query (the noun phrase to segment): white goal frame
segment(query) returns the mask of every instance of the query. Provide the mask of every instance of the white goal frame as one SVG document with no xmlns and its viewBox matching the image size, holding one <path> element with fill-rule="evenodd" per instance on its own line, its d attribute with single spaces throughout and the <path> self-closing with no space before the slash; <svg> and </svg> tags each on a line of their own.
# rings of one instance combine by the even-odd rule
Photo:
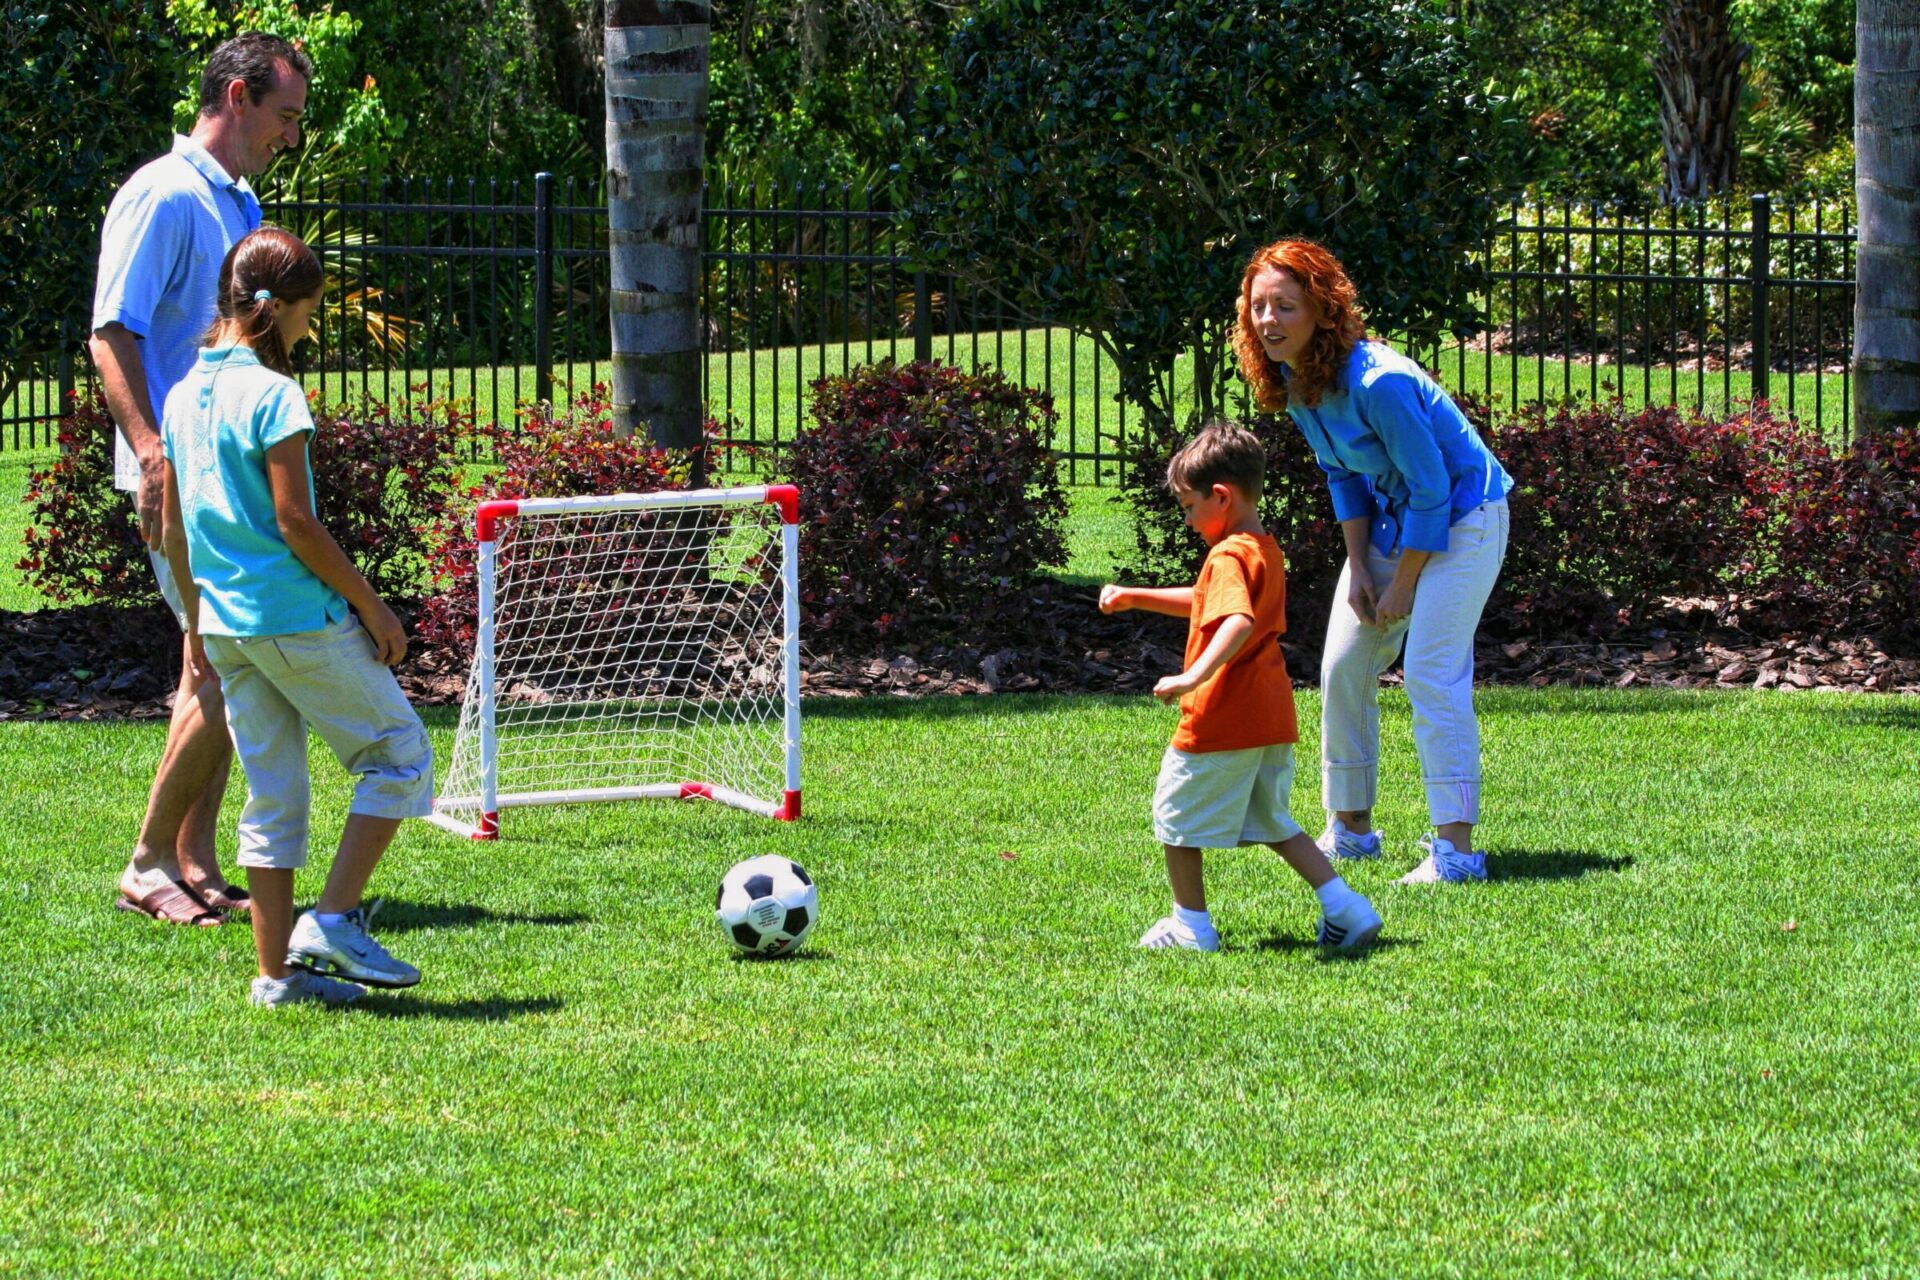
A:
<svg viewBox="0 0 1920 1280">
<path fill-rule="evenodd" d="M 796 820 L 801 814 L 800 751 L 800 675 L 797 488 L 789 484 L 591 497 L 488 501 L 475 511 L 477 614 L 475 650 L 445 785 L 454 785 L 457 773 L 477 774 L 477 794 L 437 795 L 428 822 L 473 840 L 498 839 L 501 810 L 514 807 L 646 799 L 708 799 L 778 820 Z M 715 778 L 686 778 L 672 782 L 535 790 L 519 789 L 513 776 L 502 778 L 501 735 L 515 732 L 511 715 L 503 716 L 500 678 L 499 591 L 503 544 L 510 547 L 515 531 L 530 517 L 669 511 L 765 503 L 777 509 L 779 521 L 779 633 L 780 736 L 784 791 L 777 796 L 751 794 Z"/>
</svg>

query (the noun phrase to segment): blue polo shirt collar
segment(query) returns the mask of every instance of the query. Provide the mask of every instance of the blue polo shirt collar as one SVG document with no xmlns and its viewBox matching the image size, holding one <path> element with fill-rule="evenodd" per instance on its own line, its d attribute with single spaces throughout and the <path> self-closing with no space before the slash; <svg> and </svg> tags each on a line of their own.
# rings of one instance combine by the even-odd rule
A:
<svg viewBox="0 0 1920 1280">
<path fill-rule="evenodd" d="M 189 136 L 176 134 L 173 138 L 172 153 L 182 157 L 217 189 L 231 189 L 257 201 L 255 194 L 245 179 L 231 177 L 208 151 Z"/>
</svg>

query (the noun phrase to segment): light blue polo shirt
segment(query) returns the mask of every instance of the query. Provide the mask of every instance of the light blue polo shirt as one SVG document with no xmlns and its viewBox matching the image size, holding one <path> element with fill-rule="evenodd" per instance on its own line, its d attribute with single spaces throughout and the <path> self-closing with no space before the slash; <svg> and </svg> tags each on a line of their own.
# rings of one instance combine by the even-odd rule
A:
<svg viewBox="0 0 1920 1280">
<path fill-rule="evenodd" d="M 1368 517 L 1371 544 L 1385 555 L 1403 550 L 1448 551 L 1450 528 L 1479 506 L 1505 497 L 1514 483 L 1452 400 L 1417 363 L 1382 343 L 1363 341 L 1356 345 L 1332 388 L 1324 391 L 1317 407 L 1291 402 L 1288 409 L 1327 475 L 1337 521 Z"/>
<path fill-rule="evenodd" d="M 162 438 L 179 487 L 192 576 L 200 590 L 199 629 L 202 634 L 237 636 L 281 635 L 319 630 L 348 616 L 348 603 L 297 558 L 279 531 L 266 465 L 266 452 L 281 441 L 315 429 L 305 397 L 297 383 L 262 366 L 249 346 L 200 348 L 194 366 L 165 399 Z M 309 467 L 309 503 L 316 501 Z"/>
<path fill-rule="evenodd" d="M 203 147 L 186 136 L 175 135 L 171 152 L 139 168 L 113 197 L 104 223 L 92 319 L 94 331 L 116 321 L 142 339 L 141 352 L 151 406 L 158 415 L 170 391 L 193 366 L 201 344 L 216 318 L 219 269 L 231 246 L 262 223 L 261 205 L 246 180 L 231 177 Z M 138 463 L 123 434 L 117 433 L 115 487 L 130 490 L 138 485 Z"/>
</svg>

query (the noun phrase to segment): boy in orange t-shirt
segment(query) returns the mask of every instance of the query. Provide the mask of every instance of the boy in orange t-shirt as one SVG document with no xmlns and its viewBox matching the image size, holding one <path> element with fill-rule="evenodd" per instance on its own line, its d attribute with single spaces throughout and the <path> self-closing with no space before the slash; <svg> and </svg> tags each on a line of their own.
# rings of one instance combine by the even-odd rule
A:
<svg viewBox="0 0 1920 1280">
<path fill-rule="evenodd" d="M 1162 762 L 1154 802 L 1154 835 L 1163 845 L 1175 909 L 1145 932 L 1139 946 L 1217 951 L 1220 940 L 1205 903 L 1202 850 L 1267 843 L 1315 889 L 1323 909 L 1317 938 L 1325 947 L 1364 947 L 1378 935 L 1382 920 L 1368 901 L 1337 877 L 1317 844 L 1291 819 L 1288 803 L 1297 731 L 1292 692 L 1278 638 L 1285 626 L 1284 557 L 1276 541 L 1261 527 L 1257 512 L 1267 458 L 1257 438 L 1235 423 L 1212 422 L 1174 456 L 1166 479 L 1192 527 L 1211 548 L 1192 588 L 1102 587 L 1099 607 L 1107 614 L 1135 608 L 1190 619 L 1183 672 L 1159 680 L 1153 693 L 1163 702 L 1180 701 L 1181 720 Z"/>
</svg>

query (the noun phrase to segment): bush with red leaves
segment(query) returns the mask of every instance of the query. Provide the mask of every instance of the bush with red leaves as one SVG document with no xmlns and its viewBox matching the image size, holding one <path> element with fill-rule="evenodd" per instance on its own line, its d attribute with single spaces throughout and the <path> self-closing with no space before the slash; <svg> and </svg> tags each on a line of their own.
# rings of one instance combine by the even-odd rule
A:
<svg viewBox="0 0 1920 1280">
<path fill-rule="evenodd" d="M 380 402 L 313 408 L 315 428 L 309 451 L 319 518 L 380 594 L 404 601 L 418 596 L 426 566 L 424 534 L 455 490 L 458 448 L 472 430 L 471 417 L 448 401 L 420 401 L 396 413 Z M 17 563 L 28 584 L 55 603 L 142 606 L 158 603 L 158 591 L 133 519 L 131 499 L 112 488 L 114 425 L 98 392 L 74 401 L 57 437 L 61 453 L 49 469 L 32 472 L 26 501 L 33 505 L 32 525 L 25 534 L 26 555 Z"/>
<path fill-rule="evenodd" d="M 813 383 L 812 425 L 798 434 L 786 459 L 787 473 L 801 494 L 801 597 L 807 625 L 816 638 L 864 644 L 883 637 L 937 638 L 964 631 L 976 638 L 1018 631 L 1026 617 L 1028 592 L 1045 567 L 1064 564 L 1066 499 L 1047 440 L 1056 417 L 1049 394 L 1016 386 L 995 371 L 969 372 L 937 363 L 882 363 Z"/>
<path fill-rule="evenodd" d="M 561 409 L 541 407 L 521 429 L 495 428 L 488 432 L 497 469 L 445 509 L 430 540 L 430 562 L 434 592 L 425 602 L 418 626 L 422 641 L 470 653 L 477 623 L 475 507 L 489 500 L 643 493 L 686 488 L 692 462 L 688 452 L 662 450 L 640 433 L 624 438 L 614 432 L 607 387 L 598 384 Z M 580 557 L 556 556 L 570 573 L 642 572 L 646 566 L 627 563 L 615 566 L 584 563 Z M 710 419 L 705 426 L 709 438 L 717 437 L 718 425 Z M 657 544 L 648 554 L 666 554 L 666 544 Z"/>
</svg>

